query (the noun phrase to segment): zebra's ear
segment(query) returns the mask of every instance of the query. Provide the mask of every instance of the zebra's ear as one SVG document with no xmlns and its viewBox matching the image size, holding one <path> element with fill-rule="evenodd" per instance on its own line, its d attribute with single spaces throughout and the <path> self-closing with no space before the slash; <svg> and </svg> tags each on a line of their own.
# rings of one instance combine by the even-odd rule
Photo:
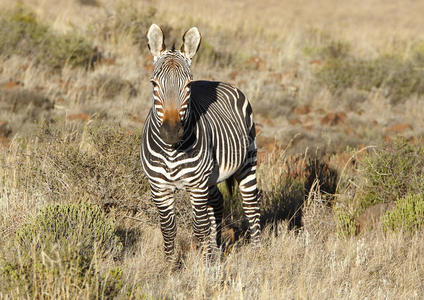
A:
<svg viewBox="0 0 424 300">
<path fill-rule="evenodd" d="M 196 53 L 200 45 L 201 37 L 201 35 L 197 27 L 192 27 L 184 33 L 183 38 L 183 44 L 181 48 L 181 51 L 187 58 L 192 59 Z"/>
<path fill-rule="evenodd" d="M 147 34 L 148 44 L 149 49 L 151 53 L 155 58 L 159 57 L 162 52 L 166 50 L 166 47 L 164 41 L 164 35 L 161 29 L 158 25 L 154 24 L 152 24 L 149 29 Z"/>
</svg>

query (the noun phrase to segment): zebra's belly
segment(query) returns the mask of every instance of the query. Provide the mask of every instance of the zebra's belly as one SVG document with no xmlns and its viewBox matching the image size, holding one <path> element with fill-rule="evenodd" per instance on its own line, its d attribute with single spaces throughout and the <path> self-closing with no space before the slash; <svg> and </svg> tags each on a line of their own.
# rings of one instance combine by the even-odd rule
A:
<svg viewBox="0 0 424 300">
<path fill-rule="evenodd" d="M 230 170 L 223 169 L 219 169 L 219 173 L 217 177 L 217 183 L 225 180 L 230 177 L 236 172 L 238 168 L 233 168 L 235 169 L 228 169 Z"/>
</svg>

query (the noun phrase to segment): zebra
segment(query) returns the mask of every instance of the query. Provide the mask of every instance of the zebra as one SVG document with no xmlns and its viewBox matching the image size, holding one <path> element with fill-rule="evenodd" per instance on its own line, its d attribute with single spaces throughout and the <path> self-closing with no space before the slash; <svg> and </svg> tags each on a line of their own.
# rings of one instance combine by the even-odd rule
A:
<svg viewBox="0 0 424 300">
<path fill-rule="evenodd" d="M 164 252 L 169 260 L 175 260 L 176 217 L 174 211 L 174 194 L 176 189 L 184 189 L 189 192 L 193 215 L 193 230 L 196 238 L 208 253 L 219 251 L 221 236 L 223 209 L 223 197 L 216 185 L 220 182 L 232 178 L 237 179 L 242 197 L 242 206 L 249 223 L 250 241 L 257 246 L 260 242 L 260 194 L 257 189 L 256 168 L 257 154 L 255 126 L 252 116 L 252 109 L 244 94 L 236 88 L 226 83 L 210 81 L 194 81 L 190 68 L 192 59 L 199 48 L 201 37 L 199 30 L 194 26 L 184 33 L 181 50 L 166 49 L 163 32 L 158 25 L 152 24 L 147 33 L 148 45 L 154 61 L 154 70 L 151 78 L 152 88 L 152 107 L 148 114 L 143 128 L 140 157 L 143 170 L 149 182 L 153 201 L 159 211 L 160 225 L 164 243 Z"/>
</svg>

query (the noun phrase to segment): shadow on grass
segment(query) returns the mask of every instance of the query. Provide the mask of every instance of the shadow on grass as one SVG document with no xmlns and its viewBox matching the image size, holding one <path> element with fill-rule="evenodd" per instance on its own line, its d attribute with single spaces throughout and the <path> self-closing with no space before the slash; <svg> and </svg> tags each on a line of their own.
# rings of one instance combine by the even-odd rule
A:
<svg viewBox="0 0 424 300">
<path fill-rule="evenodd" d="M 303 208 L 309 196 L 311 189 L 319 188 L 320 193 L 326 195 L 325 200 L 327 205 L 331 205 L 335 195 L 339 175 L 336 169 L 330 167 L 324 159 L 320 158 L 310 158 L 299 174 L 281 177 L 281 181 L 269 191 L 261 191 L 261 228 L 270 227 L 271 231 L 277 236 L 279 234 L 278 230 L 280 221 L 287 221 L 289 230 L 299 230 L 303 224 Z M 223 245 L 224 249 L 230 249 L 235 243 L 249 240 L 248 223 L 241 209 L 241 198 L 238 193 L 230 200 L 226 199 L 227 214 L 224 218 L 223 228 Z M 234 209 L 236 205 L 240 209 Z M 227 204 L 231 201 L 231 205 Z"/>
<path fill-rule="evenodd" d="M 133 248 L 141 238 L 141 230 L 138 228 L 130 228 L 118 227 L 116 231 L 116 235 L 120 238 L 119 239 L 123 246 L 124 252 L 131 252 Z"/>
</svg>

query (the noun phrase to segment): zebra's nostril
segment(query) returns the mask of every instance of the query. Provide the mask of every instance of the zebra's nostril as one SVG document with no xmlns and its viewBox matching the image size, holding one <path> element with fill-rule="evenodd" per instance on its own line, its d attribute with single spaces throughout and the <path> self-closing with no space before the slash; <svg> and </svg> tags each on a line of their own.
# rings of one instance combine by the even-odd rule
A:
<svg viewBox="0 0 424 300">
<path fill-rule="evenodd" d="M 175 144 L 179 142 L 184 132 L 184 130 L 181 124 L 179 123 L 174 123 L 172 124 L 166 120 L 159 129 L 159 134 L 161 138 L 165 143 L 170 144 Z"/>
<path fill-rule="evenodd" d="M 178 135 L 180 139 L 183 135 L 184 131 L 184 130 L 182 126 L 180 126 L 180 128 L 178 130 Z"/>
</svg>

